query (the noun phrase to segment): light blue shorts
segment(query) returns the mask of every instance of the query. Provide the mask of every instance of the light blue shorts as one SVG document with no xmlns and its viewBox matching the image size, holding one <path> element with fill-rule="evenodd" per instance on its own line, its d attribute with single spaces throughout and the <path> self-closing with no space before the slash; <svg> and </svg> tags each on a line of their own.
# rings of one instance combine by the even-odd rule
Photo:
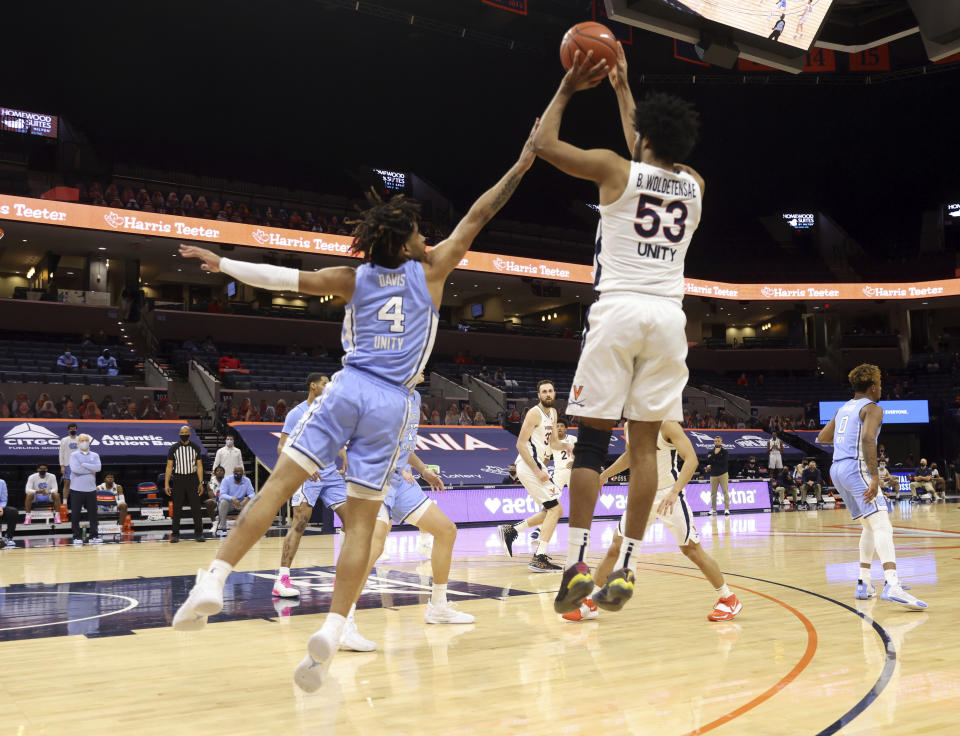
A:
<svg viewBox="0 0 960 736">
<path fill-rule="evenodd" d="M 294 495 L 291 500 L 292 506 L 298 506 L 305 502 L 311 507 L 315 507 L 318 500 L 330 510 L 334 510 L 346 501 L 346 483 L 334 465 L 320 471 L 320 481 L 307 481 Z"/>
<path fill-rule="evenodd" d="M 869 485 L 869 475 L 859 460 L 851 459 L 837 461 L 831 466 L 830 473 L 831 480 L 843 499 L 854 520 L 869 516 L 880 511 L 882 506 L 886 511 L 886 502 L 881 492 L 873 501 L 868 503 L 863 500 L 863 496 Z"/>
<path fill-rule="evenodd" d="M 38 492 L 34 498 L 34 503 L 51 503 L 51 494 L 43 494 Z"/>
<path fill-rule="evenodd" d="M 421 518 L 432 502 L 416 482 L 410 483 L 404 479 L 400 473 L 395 472 L 391 480 L 390 488 L 384 503 L 384 507 L 386 514 L 393 523 L 402 523 L 409 520 L 409 523 L 414 524 Z"/>
<path fill-rule="evenodd" d="M 64 471 L 63 475 L 63 479 L 66 480 L 71 478 L 71 468 L 69 464 L 67 464 Z"/>
<path fill-rule="evenodd" d="M 348 467 L 345 482 L 369 490 L 363 497 L 383 499 L 401 451 L 400 446 L 414 408 L 414 401 L 409 389 L 391 384 L 360 370 L 346 367 L 335 375 L 321 396 L 310 407 L 293 430 L 283 451 L 309 471 L 334 465 L 340 449 L 348 444 Z"/>
</svg>

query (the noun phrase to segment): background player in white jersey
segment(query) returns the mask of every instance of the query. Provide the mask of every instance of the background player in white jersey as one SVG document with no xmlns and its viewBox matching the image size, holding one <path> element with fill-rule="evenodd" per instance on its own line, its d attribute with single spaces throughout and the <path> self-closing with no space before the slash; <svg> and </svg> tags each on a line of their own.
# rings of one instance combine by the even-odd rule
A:
<svg viewBox="0 0 960 736">
<path fill-rule="evenodd" d="M 536 122 L 521 152 L 506 174 L 475 202 L 447 239 L 428 251 L 419 226 L 419 204 L 399 196 L 384 201 L 374 198 L 354 230 L 353 252 L 365 261 L 359 266 L 328 267 L 314 272 L 224 258 L 207 249 L 180 245 L 183 258 L 199 258 L 205 271 L 222 272 L 259 289 L 340 296 L 347 304 L 341 338 L 344 349 L 343 368 L 298 424 L 266 484 L 246 507 L 207 570 L 199 570 L 194 587 L 172 619 L 177 630 L 203 629 L 209 616 L 222 610 L 224 584 L 233 567 L 270 528 L 277 511 L 310 476 L 333 463 L 339 450 L 349 442 L 350 469 L 347 480 L 347 499 L 340 514 L 346 529 L 328 615 L 307 643 L 307 652 L 293 673 L 296 684 L 310 693 L 321 687 L 340 641 L 347 615 L 366 583 L 371 542 L 378 512 L 386 496 L 410 410 L 414 381 L 430 357 L 439 321 L 439 310 L 447 278 L 463 258 L 481 230 L 507 202 L 534 161 L 532 139 L 538 127 Z"/>
<path fill-rule="evenodd" d="M 557 489 L 562 491 L 564 487 L 568 486 L 573 465 L 573 449 L 564 448 L 555 452 L 553 457 L 554 463 L 553 481 Z M 567 425 L 565 421 L 558 419 L 555 425 L 558 442 L 562 445 L 575 445 L 577 440 L 576 436 L 567 433 Z"/>
<path fill-rule="evenodd" d="M 674 421 L 663 421 L 657 443 L 658 488 L 650 521 L 658 517 L 671 533 L 683 554 L 700 569 L 719 595 L 719 599 L 707 618 L 711 621 L 728 621 L 740 613 L 742 605 L 726 584 L 716 560 L 705 551 L 699 542 L 699 533 L 693 522 L 693 516 L 683 492 L 698 467 L 698 460 L 695 449 L 679 424 Z M 614 539 L 597 571 L 598 580 L 611 572 L 619 556 L 623 533 L 623 517 L 621 517 Z M 601 488 L 612 477 L 630 467 L 629 448 L 608 468 L 600 475 Z M 585 598 L 579 609 L 562 616 L 567 620 L 576 621 L 597 617 L 597 607 L 590 598 Z M 677 467 L 681 459 L 683 467 Z"/>
<path fill-rule="evenodd" d="M 580 420 L 571 484 L 567 566 L 553 607 L 560 614 L 575 610 L 595 585 L 585 560 L 591 522 L 599 491 L 599 473 L 606 456 L 612 427 L 622 417 L 626 417 L 632 468 L 624 537 L 615 571 L 593 599 L 611 610 L 621 607 L 632 596 L 634 576 L 629 558 L 639 549 L 657 488 L 656 443 L 661 420 L 682 420 L 682 392 L 687 380 L 685 318 L 682 310 L 684 257 L 700 218 L 705 183 L 695 171 L 678 163 L 690 153 L 698 134 L 699 116 L 689 103 L 667 94 L 651 93 L 635 105 L 626 78 L 626 61 L 620 48 L 617 70 L 608 70 L 606 61 L 596 64 L 579 53 L 543 116 L 534 144 L 538 155 L 572 176 L 594 182 L 598 187 L 601 220 L 595 247 L 595 287 L 599 296 L 587 315 L 583 346 L 566 411 Z M 610 71 L 632 157 L 630 161 L 610 150 L 584 150 L 558 139 L 563 109 L 576 92 L 598 85 Z"/>
<path fill-rule="evenodd" d="M 878 465 L 877 442 L 883 419 L 883 410 L 877 403 L 881 396 L 881 374 L 877 365 L 861 364 L 849 372 L 848 378 L 855 396 L 843 405 L 819 433 L 816 442 L 834 445 L 830 476 L 854 520 L 859 520 L 863 527 L 860 542 L 860 575 L 854 592 L 857 599 L 871 599 L 877 594 L 870 580 L 871 562 L 875 552 L 883 564 L 885 583 L 881 598 L 902 605 L 910 610 L 924 610 L 928 605 L 905 591 L 898 578 L 892 527 L 885 499 L 878 495 L 880 482 Z"/>
<path fill-rule="evenodd" d="M 554 451 L 572 450 L 570 443 L 562 444 L 556 439 L 555 425 L 557 420 L 555 388 L 550 380 L 541 380 L 538 384 L 538 404 L 529 409 L 520 430 L 516 445 L 519 453 L 515 462 L 518 477 L 532 499 L 543 506 L 543 510 L 516 525 L 500 525 L 499 530 L 501 542 L 508 555 L 513 556 L 512 545 L 519 535 L 519 531 L 541 525 L 541 529 L 536 548 L 528 567 L 533 572 L 557 572 L 562 568 L 552 562 L 545 552 L 564 510 L 559 502 L 560 488 L 556 486 L 547 469 L 547 465 Z"/>
</svg>

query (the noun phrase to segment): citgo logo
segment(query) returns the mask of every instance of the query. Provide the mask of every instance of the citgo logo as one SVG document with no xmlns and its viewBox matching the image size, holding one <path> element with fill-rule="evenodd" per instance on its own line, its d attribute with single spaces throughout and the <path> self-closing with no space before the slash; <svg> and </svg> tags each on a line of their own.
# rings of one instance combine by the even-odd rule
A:
<svg viewBox="0 0 960 736">
<path fill-rule="evenodd" d="M 40 446 L 59 445 L 60 439 L 55 433 L 38 424 L 27 422 L 16 425 L 4 434 L 4 444 L 11 446 Z"/>
</svg>

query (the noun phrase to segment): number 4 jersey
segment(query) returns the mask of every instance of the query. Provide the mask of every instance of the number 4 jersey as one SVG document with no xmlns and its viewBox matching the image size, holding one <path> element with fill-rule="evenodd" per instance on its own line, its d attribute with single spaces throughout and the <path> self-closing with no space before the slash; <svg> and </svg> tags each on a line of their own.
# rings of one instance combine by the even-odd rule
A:
<svg viewBox="0 0 960 736">
<path fill-rule="evenodd" d="M 683 271 L 685 255 L 701 217 L 702 194 L 696 180 L 688 173 L 671 171 L 633 160 L 627 185 L 619 200 L 599 207 L 601 218 L 595 245 L 595 287 L 598 292 L 631 292 L 674 299 L 681 302 L 684 294 Z"/>
<path fill-rule="evenodd" d="M 357 268 L 353 296 L 346 309 L 342 330 L 343 365 L 364 371 L 392 384 L 413 388 L 431 353 L 438 325 L 438 313 L 428 290 L 422 263 L 408 260 L 398 268 L 390 269 L 366 263 Z"/>
</svg>

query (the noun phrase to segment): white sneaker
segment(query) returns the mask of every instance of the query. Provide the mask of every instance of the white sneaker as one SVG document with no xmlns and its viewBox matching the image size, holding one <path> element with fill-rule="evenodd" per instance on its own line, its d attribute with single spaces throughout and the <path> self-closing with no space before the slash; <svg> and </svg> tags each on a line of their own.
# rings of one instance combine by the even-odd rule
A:
<svg viewBox="0 0 960 736">
<path fill-rule="evenodd" d="M 59 513 L 55 513 L 54 516 L 54 523 L 58 524 L 61 523 L 61 518 Z"/>
<path fill-rule="evenodd" d="M 449 603 L 442 605 L 435 605 L 430 602 L 428 602 L 424 617 L 425 622 L 429 624 L 470 624 L 475 622 L 474 616 L 457 610 Z"/>
<path fill-rule="evenodd" d="M 429 559 L 432 555 L 433 541 L 432 535 L 420 535 L 416 548 L 416 552 L 421 556 Z"/>
<path fill-rule="evenodd" d="M 104 543 L 102 538 L 98 537 L 93 537 L 88 539 L 88 544 L 93 545 L 101 545 Z"/>
<path fill-rule="evenodd" d="M 224 538 L 228 536 L 228 531 L 226 530 L 217 530 L 215 535 L 219 538 Z"/>
<path fill-rule="evenodd" d="M 728 508 L 724 510 L 724 514 L 725 516 L 729 516 L 730 515 L 730 511 Z"/>
<path fill-rule="evenodd" d="M 712 516 L 716 515 L 716 511 L 714 509 L 710 509 L 708 512 L 709 517 L 710 516 Z"/>
<path fill-rule="evenodd" d="M 74 538 L 72 542 L 73 546 L 83 546 L 84 543 L 82 539 L 78 538 Z"/>
<path fill-rule="evenodd" d="M 388 554 L 385 549 L 384 551 L 381 555 L 376 561 L 377 562 L 387 562 L 391 561 L 391 558 L 389 554 Z"/>
<path fill-rule="evenodd" d="M 16 543 L 13 539 L 4 537 L 3 540 L 3 547 L 8 549 L 16 547 Z"/>
<path fill-rule="evenodd" d="M 306 692 L 311 693 L 319 689 L 323 684 L 331 661 L 337 649 L 337 644 L 327 638 L 322 631 L 316 631 L 307 642 L 307 653 L 295 669 L 294 678 L 296 685 Z"/>
<path fill-rule="evenodd" d="M 912 595 L 904 591 L 900 585 L 892 586 L 887 582 L 881 595 L 881 599 L 900 604 L 909 610 L 919 611 L 926 610 L 928 606 L 925 602 L 921 601 Z"/>
<path fill-rule="evenodd" d="M 343 629 L 340 641 L 340 648 L 360 652 L 370 652 L 377 650 L 377 644 L 359 634 L 358 629 L 354 620 L 351 618 L 346 621 Z"/>
<path fill-rule="evenodd" d="M 186 600 L 178 609 L 173 619 L 173 627 L 179 631 L 191 631 L 198 630 L 204 627 L 209 616 L 220 612 L 223 607 L 223 594 L 222 587 L 214 576 L 205 570 L 199 568 L 195 583 Z"/>
<path fill-rule="evenodd" d="M 28 525 L 32 523 L 32 514 L 30 513 L 26 513 L 25 516 L 23 523 L 24 525 Z"/>
<path fill-rule="evenodd" d="M 272 593 L 278 597 L 299 597 L 300 593 L 299 589 L 293 586 L 288 575 L 278 576 L 275 582 Z"/>
</svg>

